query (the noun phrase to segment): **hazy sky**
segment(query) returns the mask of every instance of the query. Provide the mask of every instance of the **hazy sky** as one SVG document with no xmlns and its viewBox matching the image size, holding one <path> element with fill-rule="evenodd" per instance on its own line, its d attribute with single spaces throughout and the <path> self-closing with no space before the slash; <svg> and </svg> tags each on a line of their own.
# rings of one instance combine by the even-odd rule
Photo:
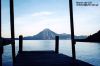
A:
<svg viewBox="0 0 100 66">
<path fill-rule="evenodd" d="M 70 31 L 70 27 L 69 12 L 69 4 L 68 0 L 14 0 L 14 5 L 15 9 L 14 7 L 15 13 L 15 36 L 17 37 L 21 34 L 25 36 L 29 36 L 34 35 L 46 28 L 48 28 L 58 33 L 68 33 L 69 35 Z M 74 12 L 74 18 L 75 34 L 78 35 L 89 35 L 94 33 L 99 30 L 100 30 L 100 0 L 73 0 Z M 9 13 L 9 0 L 2 0 L 2 33 L 4 37 L 9 37 L 10 35 L 10 28 L 9 24 L 10 26 Z M 94 3 L 99 4 L 99 6 L 76 6 L 76 1 L 87 1 L 85 2 L 92 1 Z"/>
</svg>

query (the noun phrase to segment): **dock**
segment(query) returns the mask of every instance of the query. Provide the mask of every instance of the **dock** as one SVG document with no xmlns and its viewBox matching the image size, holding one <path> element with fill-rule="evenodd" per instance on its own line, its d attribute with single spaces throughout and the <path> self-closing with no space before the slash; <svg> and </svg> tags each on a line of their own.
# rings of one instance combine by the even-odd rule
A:
<svg viewBox="0 0 100 66">
<path fill-rule="evenodd" d="M 57 35 L 55 38 L 55 50 L 49 51 L 51 50 L 41 51 L 23 51 L 23 44 L 24 46 L 23 41 L 23 37 L 21 34 L 19 37 L 19 50 L 17 55 L 16 56 L 12 56 L 13 64 L 13 66 L 94 66 L 86 62 L 80 60 L 74 59 L 72 58 L 74 57 L 70 57 L 61 53 L 59 53 L 59 38 Z M 0 55 L 1 59 L 2 59 L 2 55 L 4 50 L 2 48 L 2 52 L 1 54 L 1 49 L 0 47 L 0 51 L 1 57 Z M 12 55 L 14 55 L 13 50 L 12 48 Z M 2 60 L 1 61 L 0 59 L 1 66 L 2 66 Z M 7 39 L 7 42 L 10 42 L 12 40 L 8 41 Z"/>
<path fill-rule="evenodd" d="M 53 51 L 23 51 L 22 53 L 17 55 L 16 57 L 16 61 L 14 66 L 93 66 L 91 64 L 78 60 L 76 60 L 76 63 L 73 63 L 73 59 L 70 57 L 66 55 L 62 54 L 58 54 Z"/>
<path fill-rule="evenodd" d="M 19 37 L 19 51 L 15 59 L 15 61 L 14 66 L 93 66 L 91 64 L 84 62 L 80 60 L 73 59 L 73 58 L 63 54 L 59 53 L 59 36 L 56 36 L 55 39 L 55 50 L 53 51 L 23 51 L 23 44 L 24 46 L 23 41 L 23 37 L 21 34 Z"/>
</svg>

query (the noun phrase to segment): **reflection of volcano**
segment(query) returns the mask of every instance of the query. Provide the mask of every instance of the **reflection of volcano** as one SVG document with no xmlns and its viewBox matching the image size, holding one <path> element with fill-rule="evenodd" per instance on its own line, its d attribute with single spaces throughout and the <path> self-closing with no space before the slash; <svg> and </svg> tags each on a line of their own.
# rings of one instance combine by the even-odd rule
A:
<svg viewBox="0 0 100 66">
<path fill-rule="evenodd" d="M 24 39 L 29 40 L 33 39 L 36 40 L 51 40 L 55 39 L 55 36 L 59 36 L 60 39 L 70 39 L 71 37 L 71 35 L 69 34 L 64 33 L 62 34 L 58 34 L 49 29 L 45 29 L 36 35 L 32 36 L 24 37 Z M 75 36 L 75 38 L 86 38 L 83 36 Z"/>
</svg>

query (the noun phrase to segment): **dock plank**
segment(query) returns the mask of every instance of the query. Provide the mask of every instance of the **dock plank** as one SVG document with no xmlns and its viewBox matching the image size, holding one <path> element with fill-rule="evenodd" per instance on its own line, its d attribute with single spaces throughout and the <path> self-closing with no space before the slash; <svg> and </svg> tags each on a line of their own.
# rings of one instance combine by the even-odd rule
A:
<svg viewBox="0 0 100 66">
<path fill-rule="evenodd" d="M 17 55 L 16 58 L 15 66 L 92 66 L 92 65 L 82 61 L 78 60 L 77 59 L 76 64 L 72 64 L 72 58 L 63 54 L 58 54 L 53 51 L 23 51 L 23 52 Z"/>
</svg>

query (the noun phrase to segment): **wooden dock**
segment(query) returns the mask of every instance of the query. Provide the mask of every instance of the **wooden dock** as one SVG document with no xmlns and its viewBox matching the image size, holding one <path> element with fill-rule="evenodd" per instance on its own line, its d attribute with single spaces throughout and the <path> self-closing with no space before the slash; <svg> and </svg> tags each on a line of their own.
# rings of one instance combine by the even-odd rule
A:
<svg viewBox="0 0 100 66">
<path fill-rule="evenodd" d="M 53 51 L 23 51 L 20 55 L 20 53 L 16 56 L 16 60 L 14 66 L 93 66 L 85 62 L 78 60 L 77 59 L 75 63 L 73 63 L 73 61 L 72 57 L 67 56 L 63 54 L 58 54 Z"/>
<path fill-rule="evenodd" d="M 91 64 L 78 60 L 72 58 L 74 57 L 70 57 L 66 55 L 62 54 L 59 53 L 59 38 L 57 35 L 55 38 L 55 51 L 23 51 L 23 39 L 22 41 L 23 37 L 24 36 L 19 36 L 19 52 L 16 57 L 15 59 L 14 66 L 93 66 Z"/>
<path fill-rule="evenodd" d="M 80 60 L 77 60 L 72 57 L 70 57 L 66 55 L 59 53 L 59 38 L 60 37 L 56 36 L 55 41 L 55 51 L 23 51 L 23 36 L 19 36 L 19 50 L 17 56 L 15 56 L 13 54 L 15 53 L 12 51 L 12 55 L 13 55 L 12 57 L 13 61 L 13 66 L 94 66 L 90 64 Z M 2 51 L 0 49 L 0 54 L 1 52 L 0 56 L 1 60 L 0 58 L 0 65 L 2 66 L 2 60 L 3 48 Z"/>
</svg>

